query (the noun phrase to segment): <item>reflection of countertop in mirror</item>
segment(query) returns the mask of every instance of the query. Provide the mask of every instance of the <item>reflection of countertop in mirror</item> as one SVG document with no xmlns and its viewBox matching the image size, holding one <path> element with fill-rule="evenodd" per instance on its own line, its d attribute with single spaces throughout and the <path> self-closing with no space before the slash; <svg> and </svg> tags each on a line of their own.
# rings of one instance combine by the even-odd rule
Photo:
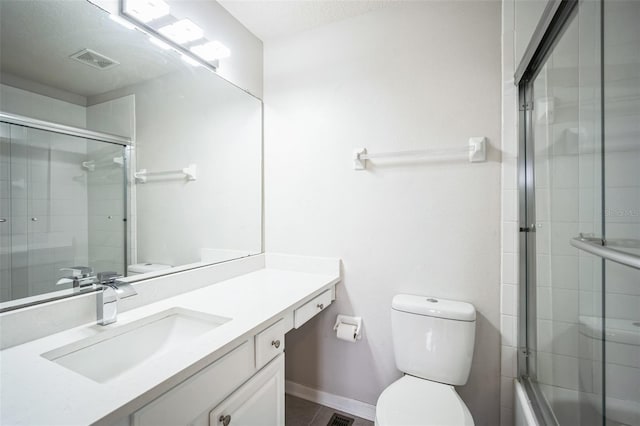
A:
<svg viewBox="0 0 640 426">
<path fill-rule="evenodd" d="M 108 326 L 99 326 L 92 323 L 66 330 L 0 351 L 1 402 L 0 423 L 16 425 L 21 424 L 110 424 L 142 407 L 232 349 L 242 340 L 259 331 L 275 319 L 282 317 L 289 322 L 287 330 L 293 327 L 293 311 L 326 290 L 333 289 L 340 280 L 340 263 L 337 259 L 303 258 L 293 256 L 261 255 L 247 261 L 254 270 L 208 286 L 120 313 L 116 323 Z M 141 319 L 176 307 L 231 319 L 227 322 L 195 338 L 184 346 L 148 360 L 139 366 L 106 383 L 96 382 L 44 358 L 43 354 L 77 341 L 109 331 Z M 142 282 L 136 284 L 140 297 L 153 288 L 141 286 Z M 95 362 L 108 363 L 112 354 L 106 353 Z M 189 279 L 189 273 L 185 271 L 175 283 Z M 259 256 L 263 258 L 261 269 L 255 270 L 256 258 L 260 264 Z M 234 261 L 241 269 L 243 259 Z"/>
</svg>

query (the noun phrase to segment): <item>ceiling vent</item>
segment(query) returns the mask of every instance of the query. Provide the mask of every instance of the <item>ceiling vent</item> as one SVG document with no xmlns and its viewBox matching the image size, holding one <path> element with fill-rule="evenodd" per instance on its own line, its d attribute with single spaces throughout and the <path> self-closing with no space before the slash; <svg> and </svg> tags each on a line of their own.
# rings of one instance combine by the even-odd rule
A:
<svg viewBox="0 0 640 426">
<path fill-rule="evenodd" d="M 120 63 L 103 55 L 90 49 L 84 49 L 70 56 L 70 58 L 82 63 L 90 66 L 97 69 L 104 70 L 117 66 Z"/>
</svg>

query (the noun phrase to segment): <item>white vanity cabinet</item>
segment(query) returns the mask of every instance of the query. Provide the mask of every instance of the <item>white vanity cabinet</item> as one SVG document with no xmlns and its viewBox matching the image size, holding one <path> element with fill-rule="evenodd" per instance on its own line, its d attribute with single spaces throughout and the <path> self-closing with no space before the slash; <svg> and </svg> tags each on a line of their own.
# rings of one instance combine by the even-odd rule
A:
<svg viewBox="0 0 640 426">
<path fill-rule="evenodd" d="M 36 330 L 37 318 L 48 318 L 55 323 L 79 302 L 84 312 L 94 307 L 95 296 L 86 294 L 52 307 L 35 307 L 31 312 L 11 311 L 0 315 L 1 326 L 31 321 L 25 338 L 13 334 L 7 338 L 4 332 L 0 352 L 3 404 L 0 413 L 0 424 L 44 425 L 53 422 L 68 425 L 122 426 L 223 426 L 227 415 L 230 425 L 282 426 L 284 410 L 284 354 L 286 333 L 301 327 L 328 308 L 336 297 L 336 287 L 340 280 L 340 261 L 336 259 L 310 258 L 282 255 L 256 255 L 248 258 L 174 274 L 157 291 L 158 279 L 136 282 L 140 304 L 123 309 L 117 323 L 98 328 L 93 321 L 60 331 L 64 324 L 76 324 L 65 320 L 57 326 Z M 106 380 L 98 379 L 94 372 L 108 367 L 111 372 Z M 179 294 L 162 298 L 163 293 L 171 294 L 179 288 Z M 35 393 L 43 403 L 32 404 Z M 118 357 L 105 357 L 104 353 L 117 353 Z M 73 362 L 65 357 L 74 353 Z"/>
<path fill-rule="evenodd" d="M 285 333 L 293 328 L 297 328 L 322 311 L 334 300 L 334 288 L 330 288 L 274 319 L 263 323 L 263 327 L 245 337 L 231 350 L 201 370 L 129 416 L 115 425 L 146 426 L 284 426 L 284 358 Z"/>
<path fill-rule="evenodd" d="M 296 329 L 300 327 L 310 319 L 329 306 L 334 298 L 334 289 L 328 289 L 311 300 L 294 310 L 294 326 Z"/>
<path fill-rule="evenodd" d="M 281 354 L 208 414 L 209 426 L 284 426 L 284 354 Z"/>
<path fill-rule="evenodd" d="M 134 426 L 176 426 L 180 425 L 201 426 L 227 426 L 231 424 L 249 426 L 284 426 L 284 335 L 291 327 L 291 317 L 279 319 L 197 373 L 131 415 L 129 425 Z"/>
<path fill-rule="evenodd" d="M 237 347 L 188 379 L 178 385 L 131 415 L 131 426 L 175 426 L 192 424 L 199 414 L 210 409 L 229 395 L 250 377 L 255 372 L 254 363 L 254 343 L 250 340 L 242 343 Z"/>
<path fill-rule="evenodd" d="M 188 425 L 193 426 L 221 426 L 231 424 L 229 419 L 233 419 L 233 425 L 284 426 L 284 318 L 263 330 L 199 372 L 133 414 L 130 420 L 132 426 Z"/>
</svg>

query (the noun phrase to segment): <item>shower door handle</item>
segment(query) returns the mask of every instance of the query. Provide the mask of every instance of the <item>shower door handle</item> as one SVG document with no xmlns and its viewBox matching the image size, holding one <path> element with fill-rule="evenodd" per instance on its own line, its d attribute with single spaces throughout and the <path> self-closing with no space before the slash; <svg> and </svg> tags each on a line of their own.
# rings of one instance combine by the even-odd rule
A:
<svg viewBox="0 0 640 426">
<path fill-rule="evenodd" d="M 8 222 L 7 221 L 7 219 L 5 218 L 0 218 L 0 223 Z"/>
</svg>

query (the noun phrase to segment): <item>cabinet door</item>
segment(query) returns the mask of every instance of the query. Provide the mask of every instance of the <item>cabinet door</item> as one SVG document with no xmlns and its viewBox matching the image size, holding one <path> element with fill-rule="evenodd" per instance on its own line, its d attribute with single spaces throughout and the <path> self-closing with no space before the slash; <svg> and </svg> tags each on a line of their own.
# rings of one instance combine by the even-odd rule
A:
<svg viewBox="0 0 640 426">
<path fill-rule="evenodd" d="M 272 361 L 251 379 L 209 413 L 209 426 L 284 426 L 284 353 Z"/>
<path fill-rule="evenodd" d="M 222 401 L 250 377 L 254 370 L 254 349 L 252 341 L 246 341 L 238 347 L 139 410 L 132 415 L 132 426 L 175 426 L 191 424 L 199 413 L 205 413 Z"/>
</svg>

